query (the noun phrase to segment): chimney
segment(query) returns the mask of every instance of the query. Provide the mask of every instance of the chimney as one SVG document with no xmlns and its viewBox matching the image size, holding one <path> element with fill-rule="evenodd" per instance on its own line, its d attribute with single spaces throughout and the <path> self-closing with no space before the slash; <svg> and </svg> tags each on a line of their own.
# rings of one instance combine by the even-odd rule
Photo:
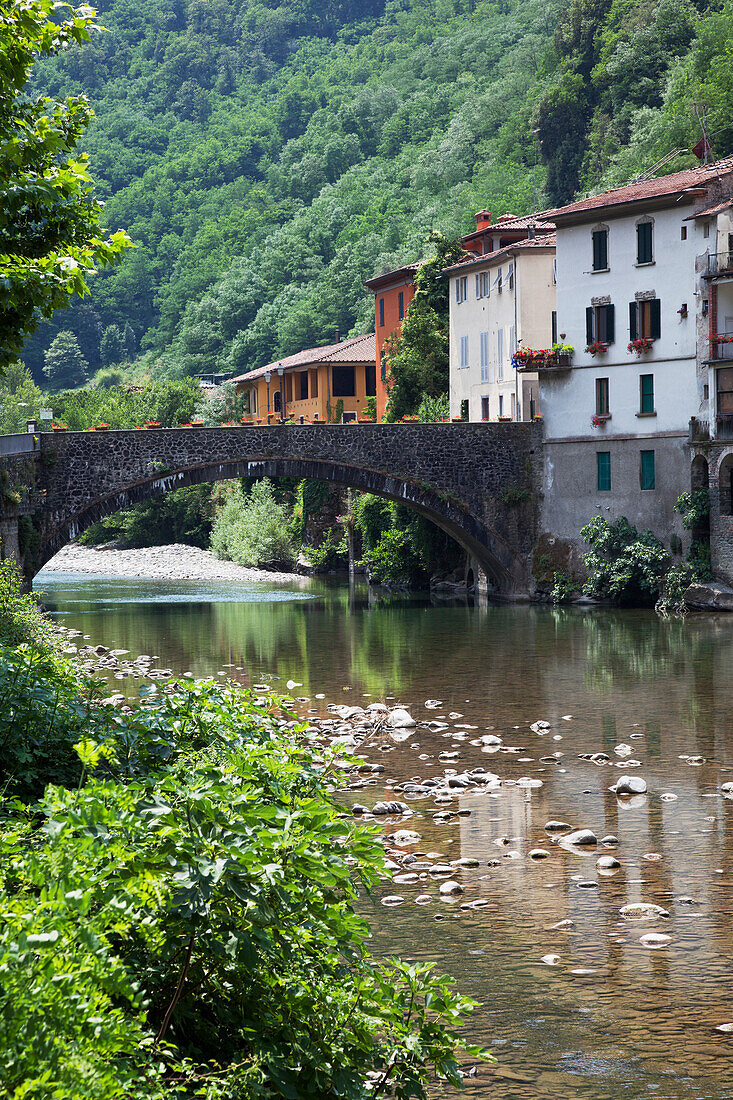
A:
<svg viewBox="0 0 733 1100">
<path fill-rule="evenodd" d="M 340 333 L 338 329 L 334 329 L 334 336 L 333 343 L 337 345 L 340 341 Z"/>
<path fill-rule="evenodd" d="M 483 209 L 475 214 L 476 222 L 476 231 L 480 231 L 490 226 L 491 224 L 491 211 Z"/>
</svg>

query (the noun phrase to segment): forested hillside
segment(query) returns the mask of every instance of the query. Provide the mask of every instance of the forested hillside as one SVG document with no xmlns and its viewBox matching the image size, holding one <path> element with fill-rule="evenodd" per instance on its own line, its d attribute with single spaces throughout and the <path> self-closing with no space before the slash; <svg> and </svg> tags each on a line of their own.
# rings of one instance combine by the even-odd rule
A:
<svg viewBox="0 0 733 1100">
<path fill-rule="evenodd" d="M 108 33 L 39 67 L 39 87 L 53 94 L 86 91 L 98 116 L 84 138 L 111 229 L 124 226 L 138 246 L 119 268 L 97 275 L 92 296 L 57 317 L 26 345 L 25 360 L 39 378 L 45 349 L 63 328 L 74 331 L 90 373 L 102 365 L 147 354 L 158 372 L 171 375 L 215 369 L 242 372 L 274 357 L 371 323 L 372 307 L 361 281 L 379 268 L 417 255 L 429 230 L 466 231 L 475 210 L 487 205 L 495 215 L 565 201 L 578 191 L 629 178 L 675 148 L 689 149 L 701 136 L 692 102 L 704 102 L 716 155 L 733 151 L 733 0 L 320 0 L 101 0 L 100 17 Z M 691 160 L 689 153 L 667 166 L 674 169 Z"/>
</svg>

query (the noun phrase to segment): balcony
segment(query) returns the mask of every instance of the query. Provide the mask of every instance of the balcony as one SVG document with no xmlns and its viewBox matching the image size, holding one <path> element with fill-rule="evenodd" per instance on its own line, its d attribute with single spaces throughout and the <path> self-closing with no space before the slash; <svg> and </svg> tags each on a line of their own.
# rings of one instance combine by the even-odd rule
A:
<svg viewBox="0 0 733 1100">
<path fill-rule="evenodd" d="M 530 348 L 518 350 L 512 357 L 512 362 L 519 373 L 532 373 L 536 372 L 542 374 L 571 370 L 573 350 L 562 351 L 550 349 L 535 350 Z"/>
<path fill-rule="evenodd" d="M 721 441 L 729 441 L 733 440 L 733 414 L 716 417 L 716 438 Z"/>
<path fill-rule="evenodd" d="M 706 271 L 704 273 L 704 277 L 711 279 L 727 277 L 733 277 L 733 251 L 727 251 L 708 255 Z"/>
</svg>

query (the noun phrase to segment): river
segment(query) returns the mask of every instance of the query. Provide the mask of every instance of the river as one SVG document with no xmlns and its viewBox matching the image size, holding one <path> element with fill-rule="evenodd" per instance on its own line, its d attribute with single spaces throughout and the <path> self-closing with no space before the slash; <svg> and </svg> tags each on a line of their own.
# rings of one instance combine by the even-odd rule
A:
<svg viewBox="0 0 733 1100">
<path fill-rule="evenodd" d="M 35 583 L 53 614 L 97 643 L 155 656 L 157 665 L 200 676 L 230 676 L 249 686 L 269 677 L 277 690 L 294 680 L 299 710 L 325 713 L 328 702 L 400 701 L 419 719 L 440 719 L 449 725 L 440 732 L 421 727 L 373 753 L 386 769 L 381 783 L 343 792 L 344 801 L 372 804 L 396 783 L 437 773 L 440 752 L 458 753 L 456 768 L 487 767 L 505 779 L 536 778 L 544 785 L 533 789 L 512 785 L 482 796 L 467 793 L 453 804 L 471 815 L 434 820 L 434 803 L 415 799 L 407 826 L 422 835 L 417 853 L 479 859 L 479 866 L 461 871 L 464 894 L 455 902 L 442 901 L 426 874 L 417 886 L 386 883 L 382 895 L 400 893 L 406 902 L 395 909 L 366 901 L 376 952 L 435 962 L 482 1004 L 468 1028 L 473 1039 L 491 1047 L 499 1063 L 468 1082 L 467 1096 L 535 1100 L 722 1100 L 733 1095 L 733 803 L 718 788 L 733 778 L 733 616 L 659 620 L 652 612 L 445 604 L 400 597 L 373 599 L 366 590 L 313 582 L 312 586 L 148 581 L 40 574 Z M 543 827 L 552 818 L 618 837 L 618 845 L 578 854 L 553 843 Z M 646 779 L 649 794 L 621 802 L 607 788 L 624 772 Z M 622 920 L 620 907 L 640 901 L 661 905 L 670 915 L 650 923 Z M 595 864 L 601 854 L 616 854 L 621 870 L 604 876 Z M 645 947 L 640 938 L 652 931 L 672 937 L 662 948 Z M 499 747 L 474 743 L 489 730 L 503 738 Z M 610 763 L 578 758 L 592 752 L 606 752 Z M 537 863 L 527 853 L 540 846 L 550 855 Z M 460 908 L 477 897 L 489 903 L 478 910 Z M 428 891 L 433 904 L 415 905 L 415 896 Z M 122 680 L 116 690 L 138 691 L 139 684 Z M 543 733 L 529 729 L 538 719 L 550 724 Z M 551 967 L 540 960 L 555 953 L 560 963 Z M 567 919 L 569 931 L 551 928 Z"/>
</svg>

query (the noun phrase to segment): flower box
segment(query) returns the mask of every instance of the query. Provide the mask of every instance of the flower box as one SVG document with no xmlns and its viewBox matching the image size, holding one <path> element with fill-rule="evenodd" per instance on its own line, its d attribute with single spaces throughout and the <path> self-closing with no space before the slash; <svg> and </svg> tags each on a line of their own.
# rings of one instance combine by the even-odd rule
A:
<svg viewBox="0 0 733 1100">
<path fill-rule="evenodd" d="M 600 341 L 595 341 L 585 346 L 585 352 L 594 357 L 598 355 L 604 355 L 608 348 L 608 344 Z"/>
<path fill-rule="evenodd" d="M 199 418 L 195 418 L 197 419 L 192 419 L 191 424 L 192 427 L 204 427 L 204 420 Z"/>
<path fill-rule="evenodd" d="M 594 428 L 603 427 L 607 421 L 611 419 L 611 413 L 607 414 L 593 414 L 591 418 L 591 426 Z"/>
<path fill-rule="evenodd" d="M 191 428 L 193 425 L 190 423 L 180 423 L 179 426 L 181 428 Z"/>
<path fill-rule="evenodd" d="M 53 432 L 59 433 L 68 431 L 68 427 L 67 425 L 52 423 L 51 427 Z"/>
<path fill-rule="evenodd" d="M 156 429 L 162 426 L 161 422 L 155 422 L 151 421 L 144 426 L 149 429 Z"/>
<path fill-rule="evenodd" d="M 497 418 L 499 422 L 510 422 L 511 420 L 511 416 L 507 415 L 502 415 Z"/>
<path fill-rule="evenodd" d="M 101 423 L 103 424 L 98 424 L 95 429 L 97 431 L 105 431 L 109 430 L 110 425 L 107 423 Z"/>
<path fill-rule="evenodd" d="M 627 346 L 627 351 L 635 353 L 638 356 L 651 352 L 653 348 L 653 340 L 646 338 L 639 338 L 630 341 Z"/>
</svg>

